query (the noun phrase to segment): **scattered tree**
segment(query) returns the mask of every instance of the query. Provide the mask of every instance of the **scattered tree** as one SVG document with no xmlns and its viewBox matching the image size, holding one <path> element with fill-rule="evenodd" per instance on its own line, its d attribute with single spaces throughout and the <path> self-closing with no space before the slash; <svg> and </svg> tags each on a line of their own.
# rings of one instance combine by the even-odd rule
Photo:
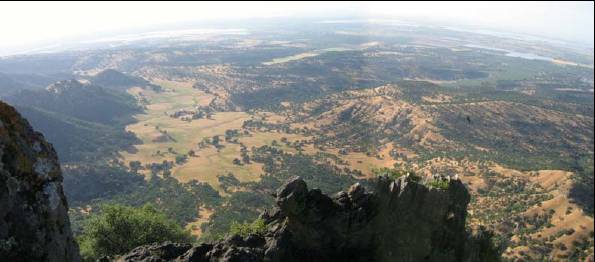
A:
<svg viewBox="0 0 595 262">
<path fill-rule="evenodd" d="M 184 164 L 187 160 L 187 156 L 185 155 L 177 155 L 175 159 L 176 164 Z"/>
<path fill-rule="evenodd" d="M 152 206 L 148 205 L 138 208 L 129 207 L 120 205 L 104 205 L 98 215 L 92 215 L 84 227 L 84 233 L 77 239 L 79 243 L 82 255 L 85 260 L 95 260 L 102 256 L 121 254 L 127 252 L 136 247 L 142 245 L 165 241 L 184 242 L 191 242 L 192 238 L 189 232 L 185 231 L 181 226 L 170 220 L 163 214 L 159 212 Z"/>
<path fill-rule="evenodd" d="M 139 170 L 143 168 L 143 167 L 140 161 L 130 161 L 129 163 L 130 171 L 133 173 L 137 173 L 138 171 Z"/>
</svg>

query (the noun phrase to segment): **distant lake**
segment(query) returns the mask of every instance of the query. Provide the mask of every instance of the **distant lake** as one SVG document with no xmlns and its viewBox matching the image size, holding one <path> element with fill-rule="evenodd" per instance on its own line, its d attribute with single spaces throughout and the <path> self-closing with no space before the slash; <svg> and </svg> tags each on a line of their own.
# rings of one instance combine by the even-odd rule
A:
<svg viewBox="0 0 595 262">
<path fill-rule="evenodd" d="M 504 52 L 505 56 L 521 58 L 529 60 L 538 60 L 545 61 L 554 62 L 555 59 L 550 57 L 543 56 L 531 53 L 519 52 L 504 49 L 486 46 L 473 44 L 466 44 L 465 47 L 467 47 L 483 49 L 495 51 Z"/>
<path fill-rule="evenodd" d="M 526 59 L 531 60 L 540 60 L 553 62 L 554 60 L 554 59 L 550 57 L 542 56 L 531 53 L 523 53 L 511 51 L 512 52 L 507 53 L 506 56 L 513 57 L 517 57 Z"/>
</svg>

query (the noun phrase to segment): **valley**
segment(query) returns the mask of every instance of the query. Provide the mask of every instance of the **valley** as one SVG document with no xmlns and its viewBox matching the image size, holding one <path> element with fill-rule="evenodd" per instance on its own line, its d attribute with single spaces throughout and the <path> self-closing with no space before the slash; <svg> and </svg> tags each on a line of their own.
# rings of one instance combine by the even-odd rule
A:
<svg viewBox="0 0 595 262">
<path fill-rule="evenodd" d="M 182 182 L 187 182 L 193 179 L 208 183 L 215 188 L 219 188 L 218 176 L 222 176 L 232 173 L 241 182 L 248 182 L 258 180 L 261 173 L 262 166 L 257 163 L 246 163 L 234 164 L 233 159 L 242 159 L 241 152 L 242 145 L 248 148 L 270 145 L 275 141 L 287 140 L 291 142 L 297 140 L 307 140 L 307 137 L 293 134 L 281 134 L 277 132 L 255 131 L 246 133 L 242 128 L 244 121 L 256 119 L 271 118 L 276 117 L 272 113 L 262 112 L 251 114 L 244 112 L 217 112 L 200 119 L 187 119 L 172 116 L 177 112 L 192 111 L 200 107 L 207 107 L 214 97 L 192 88 L 192 83 L 186 83 L 156 80 L 165 89 L 158 93 L 135 88 L 129 90 L 143 105 L 146 109 L 144 113 L 135 116 L 137 121 L 133 124 L 127 126 L 126 130 L 132 132 L 141 139 L 142 143 L 120 153 L 123 162 L 128 163 L 137 161 L 144 165 L 166 161 L 177 162 L 171 170 L 172 176 Z M 237 130 L 243 131 L 233 137 L 233 141 L 225 140 L 226 132 Z M 220 137 L 221 142 L 214 145 L 206 140 L 211 140 L 215 137 Z M 151 172 L 148 167 L 143 173 Z M 180 157 L 186 159 L 182 161 L 178 161 Z"/>
<path fill-rule="evenodd" d="M 104 49 L 0 58 L 0 97 L 16 107 L 23 116 L 55 146 L 64 174 L 64 186 L 75 236 L 82 234 L 85 223 L 107 203 L 139 207 L 149 204 L 192 233 L 200 241 L 222 240 L 234 224 L 250 223 L 275 202 L 276 189 L 293 176 L 300 176 L 309 186 L 329 195 L 357 183 L 372 189 L 378 175 L 407 176 L 436 190 L 446 189 L 439 177 L 461 180 L 471 195 L 466 222 L 469 229 L 482 227 L 494 233 L 493 243 L 506 261 L 582 260 L 593 255 L 593 52 L 559 47 L 549 43 L 460 32 L 443 28 L 399 26 L 387 24 L 297 22 L 288 26 L 273 25 L 243 34 L 212 33 L 199 36 L 119 46 Z"/>
<path fill-rule="evenodd" d="M 374 169 L 400 167 L 430 176 L 434 174 L 458 174 L 474 196 L 469 212 L 470 218 L 469 224 L 491 226 L 500 233 L 515 232 L 503 254 L 509 258 L 528 256 L 536 258 L 544 251 L 532 249 L 533 243 L 550 243 L 553 256 L 566 256 L 561 247 L 571 247 L 586 241 L 593 230 L 593 218 L 580 213 L 580 208 L 567 197 L 571 186 L 573 173 L 560 170 L 543 170 L 521 171 L 504 167 L 492 161 L 481 161 L 469 159 L 460 160 L 450 157 L 436 157 L 421 161 L 419 155 L 409 148 L 389 143 L 378 147 L 375 155 L 346 150 L 346 144 L 339 148 L 317 146 L 316 139 L 321 136 L 317 132 L 329 129 L 328 125 L 337 125 L 334 114 L 355 106 L 369 105 L 374 106 L 374 111 L 364 113 L 381 126 L 404 110 L 411 110 L 415 105 L 391 100 L 389 94 L 399 93 L 391 86 L 350 92 L 344 104 L 332 105 L 336 110 L 318 116 L 310 114 L 308 118 L 295 121 L 291 112 L 283 111 L 276 113 L 260 111 L 252 112 L 215 112 L 209 118 L 184 120 L 170 116 L 175 112 L 190 111 L 209 105 L 215 96 L 193 88 L 192 83 L 152 80 L 164 88 L 163 92 L 157 93 L 136 88 L 128 89 L 146 108 L 145 112 L 136 116 L 137 122 L 126 127 L 144 142 L 130 150 L 121 152 L 123 163 L 138 161 L 143 165 L 165 161 L 176 162 L 170 170 L 172 176 L 181 182 L 196 180 L 208 183 L 223 195 L 230 195 L 221 186 L 221 177 L 231 173 L 241 183 L 258 182 L 265 173 L 263 164 L 255 162 L 234 164 L 234 159 L 242 159 L 242 146 L 249 152 L 253 148 L 272 146 L 294 154 L 298 152 L 313 156 L 324 154 L 338 167 L 352 168 L 363 172 L 363 177 L 374 178 Z M 432 149 L 438 146 L 453 146 L 452 142 L 442 135 L 442 129 L 431 123 L 436 119 L 423 110 L 428 107 L 444 107 L 452 104 L 450 96 L 436 94 L 437 100 L 427 96 L 422 97 L 423 103 L 429 103 L 425 107 L 413 109 L 413 127 L 410 135 L 417 145 Z M 188 225 L 198 237 L 202 234 L 201 226 L 207 223 L 214 210 L 202 207 L 199 213 L 201 217 Z M 498 106 L 499 101 L 487 106 L 487 101 L 456 103 L 456 107 L 484 107 L 495 110 L 516 105 Z M 283 125 L 291 128 L 284 129 L 248 128 L 244 121 L 258 121 L 272 127 Z M 200 142 L 215 136 L 222 137 L 218 147 L 212 145 L 200 146 Z M 239 134 L 233 142 L 224 139 L 227 130 L 239 130 Z M 294 131 L 308 126 L 310 136 Z M 474 113 L 478 115 L 507 114 L 506 110 L 494 113 Z M 178 164 L 175 158 L 181 154 L 188 159 Z M 310 107 L 318 107 L 325 100 L 304 105 Z M 486 147 L 474 146 L 479 151 L 494 151 Z M 332 96 L 333 102 L 343 101 L 341 96 Z M 291 144 L 303 140 L 304 146 L 296 147 Z M 557 116 L 549 112 L 543 116 L 549 119 Z M 157 139 L 165 134 L 170 137 L 164 141 Z M 507 224 L 514 217 L 514 226 Z M 339 133 L 325 132 L 326 136 Z M 522 190 L 524 196 L 513 190 Z M 538 113 L 532 113 L 533 117 L 539 117 Z M 151 172 L 148 168 L 140 173 Z M 578 117 L 572 125 L 577 126 Z M 336 126 L 330 130 L 337 131 Z M 192 156 L 186 152 L 193 151 Z"/>
</svg>

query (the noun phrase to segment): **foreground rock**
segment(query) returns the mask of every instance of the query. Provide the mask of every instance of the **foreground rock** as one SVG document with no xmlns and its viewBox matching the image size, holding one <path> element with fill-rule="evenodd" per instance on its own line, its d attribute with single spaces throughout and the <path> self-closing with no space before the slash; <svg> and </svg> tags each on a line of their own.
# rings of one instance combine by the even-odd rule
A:
<svg viewBox="0 0 595 262">
<path fill-rule="evenodd" d="M 28 123 L 11 107 L 0 101 L 0 261 L 80 261 L 78 248 L 73 238 L 67 213 L 67 204 L 62 187 L 62 178 L 56 154 L 52 146 L 46 142 L 41 134 L 34 132 Z"/>
<path fill-rule="evenodd" d="M 308 190 L 306 183 L 299 178 L 292 179 L 278 190 L 276 203 L 278 207 L 261 215 L 267 225 L 267 232 L 262 236 L 251 235 L 245 238 L 235 235 L 217 243 L 194 246 L 182 244 L 165 243 L 139 247 L 115 260 L 122 261 L 323 261 L 489 261 L 497 259 L 497 255 L 491 248 L 489 234 L 482 233 L 470 234 L 465 231 L 466 208 L 470 198 L 468 192 L 459 180 L 451 180 L 447 190 L 429 188 L 404 178 L 394 180 L 381 176 L 374 189 L 374 193 L 367 192 L 360 184 L 353 185 L 347 192 L 340 192 L 332 198 L 325 195 L 318 189 Z"/>
</svg>

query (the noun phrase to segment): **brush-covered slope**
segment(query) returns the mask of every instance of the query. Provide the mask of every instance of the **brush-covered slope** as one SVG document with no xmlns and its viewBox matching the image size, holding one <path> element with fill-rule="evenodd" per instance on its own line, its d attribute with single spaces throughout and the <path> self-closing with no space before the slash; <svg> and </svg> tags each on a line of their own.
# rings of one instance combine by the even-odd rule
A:
<svg viewBox="0 0 595 262">
<path fill-rule="evenodd" d="M 6 98 L 7 102 L 13 105 L 30 121 L 32 126 L 47 135 L 47 140 L 54 144 L 62 162 L 81 160 L 88 157 L 92 159 L 100 156 L 111 155 L 129 145 L 137 142 L 136 137 L 124 130 L 124 125 L 133 121 L 132 115 L 141 111 L 133 97 L 125 93 L 93 85 L 87 85 L 75 80 L 68 80 L 55 83 L 49 86 L 44 90 L 26 90 Z"/>
<path fill-rule="evenodd" d="M 111 88 L 125 90 L 132 87 L 151 88 L 155 89 L 159 89 L 159 87 L 150 83 L 146 80 L 142 78 L 129 75 L 118 71 L 113 69 L 107 69 L 98 73 L 90 78 L 90 82 L 96 85 Z"/>
</svg>

